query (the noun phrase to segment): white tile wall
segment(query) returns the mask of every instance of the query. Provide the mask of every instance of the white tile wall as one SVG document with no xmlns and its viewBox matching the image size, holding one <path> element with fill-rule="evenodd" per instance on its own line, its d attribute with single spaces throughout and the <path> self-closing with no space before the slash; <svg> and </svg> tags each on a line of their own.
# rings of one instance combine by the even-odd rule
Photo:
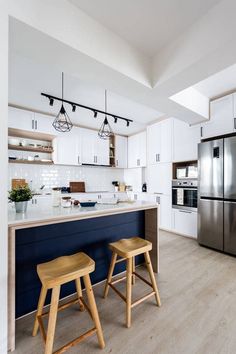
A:
<svg viewBox="0 0 236 354">
<path fill-rule="evenodd" d="M 45 185 L 45 189 L 51 188 L 57 186 L 69 186 L 69 181 L 85 181 L 86 191 L 113 191 L 114 189 L 112 181 L 116 181 L 124 182 L 124 171 L 121 169 L 117 169 L 101 167 L 73 166 L 54 166 L 40 165 L 9 164 L 9 188 L 11 188 L 11 178 L 22 178 L 26 179 L 33 189 L 38 189 L 41 185 Z"/>
</svg>

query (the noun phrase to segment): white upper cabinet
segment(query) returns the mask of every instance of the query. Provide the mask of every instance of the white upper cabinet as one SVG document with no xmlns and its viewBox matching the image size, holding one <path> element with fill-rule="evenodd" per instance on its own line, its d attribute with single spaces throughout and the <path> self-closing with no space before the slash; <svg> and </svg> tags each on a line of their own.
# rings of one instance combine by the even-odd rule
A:
<svg viewBox="0 0 236 354">
<path fill-rule="evenodd" d="M 109 139 L 105 140 L 99 138 L 97 131 L 92 130 L 83 128 L 81 128 L 81 132 L 82 156 L 82 163 L 84 164 L 99 165 L 107 165 L 107 167 L 110 163 L 109 156 Z"/>
<path fill-rule="evenodd" d="M 147 161 L 148 165 L 152 165 L 161 162 L 172 162 L 172 145 L 173 125 L 173 121 L 171 118 L 159 122 L 154 124 L 147 127 Z"/>
<path fill-rule="evenodd" d="M 54 119 L 55 118 L 50 116 L 38 113 L 35 113 L 31 111 L 20 109 L 13 107 L 9 107 L 8 126 L 9 128 L 13 128 L 15 129 L 28 131 L 48 134 L 53 135 L 57 135 L 57 133 L 55 129 L 54 129 L 52 125 Z"/>
<path fill-rule="evenodd" d="M 145 167 L 146 165 L 146 131 L 134 135 L 129 137 L 128 138 L 128 166 L 129 168 L 140 167 Z"/>
<path fill-rule="evenodd" d="M 81 156 L 81 139 L 80 128 L 74 127 L 73 128 L 70 132 L 64 133 L 58 133 L 58 135 L 53 141 L 53 145 L 54 151 L 53 156 L 53 160 L 55 164 L 70 165 L 79 165 L 82 163 Z"/>
<path fill-rule="evenodd" d="M 200 135 L 200 126 L 194 126 L 190 127 L 189 125 L 184 122 L 177 119 L 173 119 L 173 161 L 177 162 L 184 161 L 197 160 L 198 156 L 198 144 L 201 138 Z"/>
<path fill-rule="evenodd" d="M 127 168 L 128 166 L 128 139 L 129 138 L 117 135 L 115 137 L 115 166 L 118 168 Z"/>
<path fill-rule="evenodd" d="M 234 131 L 234 94 L 228 95 L 213 101 L 210 104 L 210 121 L 202 125 L 202 132 L 201 137 L 204 139 L 231 133 Z"/>
<path fill-rule="evenodd" d="M 35 130 L 36 132 L 48 134 L 53 135 L 57 135 L 57 132 L 52 125 L 55 118 L 50 116 L 38 113 L 35 113 L 34 116 L 34 120 Z M 72 131 L 74 128 L 73 126 Z"/>
<path fill-rule="evenodd" d="M 13 107 L 9 107 L 8 110 L 8 127 L 11 128 L 24 130 L 29 131 L 33 131 L 34 129 L 34 113 L 30 111 L 20 109 Z"/>
<path fill-rule="evenodd" d="M 171 191 L 172 171 L 172 163 L 160 163 L 155 165 L 151 165 L 147 167 L 147 179 L 148 193 L 155 193 L 160 195 L 164 194 L 167 195 L 171 195 Z"/>
</svg>

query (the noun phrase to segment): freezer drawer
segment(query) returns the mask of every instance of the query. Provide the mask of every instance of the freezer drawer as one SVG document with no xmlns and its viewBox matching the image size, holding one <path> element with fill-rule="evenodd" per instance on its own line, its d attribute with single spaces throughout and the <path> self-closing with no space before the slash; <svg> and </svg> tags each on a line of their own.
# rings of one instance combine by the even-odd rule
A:
<svg viewBox="0 0 236 354">
<path fill-rule="evenodd" d="M 225 202 L 224 205 L 224 251 L 231 254 L 236 255 L 236 202 Z"/>
<path fill-rule="evenodd" d="M 224 198 L 227 199 L 236 199 L 236 136 L 224 139 Z"/>
<path fill-rule="evenodd" d="M 200 143 L 198 146 L 198 154 L 199 184 L 199 193 L 200 197 L 217 198 L 223 198 L 223 139 L 219 139 L 217 140 Z"/>
<path fill-rule="evenodd" d="M 223 212 L 224 208 L 223 201 L 215 200 L 204 199 L 200 199 L 198 207 L 198 240 L 199 244 L 223 251 Z"/>
</svg>

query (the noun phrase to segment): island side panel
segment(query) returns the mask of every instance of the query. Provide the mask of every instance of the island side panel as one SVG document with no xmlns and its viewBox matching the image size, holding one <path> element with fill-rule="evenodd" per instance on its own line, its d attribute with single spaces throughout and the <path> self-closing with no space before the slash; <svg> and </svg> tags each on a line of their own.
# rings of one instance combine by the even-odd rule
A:
<svg viewBox="0 0 236 354">
<path fill-rule="evenodd" d="M 151 209 L 145 210 L 145 238 L 151 242 L 152 242 L 152 251 L 150 252 L 150 256 L 152 263 L 154 272 L 158 273 L 159 271 L 159 234 L 158 217 L 159 215 L 158 208 L 155 208 Z"/>
<path fill-rule="evenodd" d="M 91 279 L 93 284 L 106 279 L 111 255 L 108 244 L 122 238 L 127 238 L 135 236 L 145 237 L 145 220 L 144 211 L 138 211 L 108 216 L 76 221 L 66 222 L 44 226 L 28 228 L 16 231 L 16 318 L 36 309 L 41 284 L 36 273 L 36 265 L 43 262 L 49 261 L 57 257 L 78 252 L 83 251 L 96 261 L 96 269 L 91 275 Z M 69 295 L 75 292 L 74 283 L 70 283 L 62 287 L 61 298 Z M 118 273 L 125 270 L 125 262 L 117 264 L 116 273 Z M 137 259 L 137 263 L 142 262 L 142 257 Z M 47 303 L 51 300 L 48 296 Z"/>
</svg>

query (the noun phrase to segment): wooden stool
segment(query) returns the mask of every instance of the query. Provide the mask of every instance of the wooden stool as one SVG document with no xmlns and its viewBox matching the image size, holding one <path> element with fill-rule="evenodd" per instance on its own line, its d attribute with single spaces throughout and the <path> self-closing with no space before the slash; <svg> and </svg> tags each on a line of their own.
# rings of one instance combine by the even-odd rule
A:
<svg viewBox="0 0 236 354">
<path fill-rule="evenodd" d="M 129 328 L 131 325 L 131 309 L 145 300 L 154 295 L 156 299 L 157 304 L 160 308 L 161 303 L 159 294 L 150 258 L 149 252 L 152 248 L 152 243 L 148 241 L 138 237 L 134 237 L 127 239 L 122 239 L 116 242 L 110 244 L 109 246 L 112 251 L 112 257 L 104 292 L 104 298 L 106 298 L 110 287 L 126 302 L 126 326 Z M 144 296 L 132 303 L 131 302 L 131 290 L 132 286 L 135 282 L 135 275 L 147 284 L 152 287 L 153 291 Z M 135 256 L 139 255 L 144 253 L 145 261 L 151 280 L 151 283 L 135 272 Z M 126 260 L 126 276 L 112 281 L 112 277 L 115 265 L 117 263 Z M 125 279 L 126 279 L 126 297 L 113 285 Z M 122 258 L 117 260 L 117 256 L 119 256 Z"/>
<path fill-rule="evenodd" d="M 105 343 L 98 313 L 91 283 L 89 273 L 93 272 L 95 268 L 95 262 L 84 253 L 81 252 L 73 255 L 61 257 L 46 263 L 40 264 L 37 267 L 37 272 L 42 284 L 33 331 L 33 337 L 37 334 L 39 326 L 46 345 L 45 350 L 45 354 L 51 354 L 53 350 L 53 346 L 56 322 L 57 316 L 57 312 L 68 307 L 73 304 L 79 303 L 81 310 L 87 309 L 93 320 L 95 325 L 96 326 L 74 340 L 68 343 L 54 353 L 61 353 L 85 339 L 96 332 L 99 344 L 101 348 L 105 348 Z M 78 298 L 58 307 L 58 305 L 61 285 L 74 280 L 75 280 Z M 51 303 L 49 312 L 42 314 L 46 296 L 49 289 L 52 289 Z M 83 277 L 88 299 L 89 305 L 88 307 L 83 299 L 80 278 Z M 49 314 L 48 328 L 46 335 L 44 328 L 42 318 Z"/>
</svg>

